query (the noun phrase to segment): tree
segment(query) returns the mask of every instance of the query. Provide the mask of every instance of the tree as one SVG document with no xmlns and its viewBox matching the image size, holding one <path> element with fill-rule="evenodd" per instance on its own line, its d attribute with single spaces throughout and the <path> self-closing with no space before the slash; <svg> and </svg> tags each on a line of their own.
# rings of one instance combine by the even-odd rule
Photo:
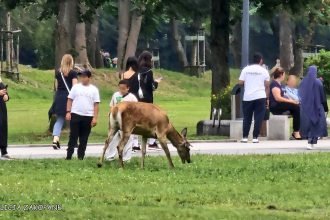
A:
<svg viewBox="0 0 330 220">
<path fill-rule="evenodd" d="M 224 0 L 220 1 L 216 0 L 212 0 L 211 25 L 211 40 L 212 66 L 212 94 L 219 94 L 220 90 L 225 88 L 229 85 L 230 81 L 229 70 L 229 58 L 228 60 L 229 52 L 229 32 L 230 26 L 229 22 L 230 10 L 230 0 Z"/>
<path fill-rule="evenodd" d="M 282 68 L 287 72 L 292 68 L 294 64 L 293 45 L 292 27 L 291 20 L 289 12 L 284 9 L 285 10 L 282 10 L 279 16 L 279 20 L 280 28 L 279 32 L 280 46 L 280 63 Z"/>
<path fill-rule="evenodd" d="M 119 0 L 118 1 L 118 29 L 119 27 L 118 40 L 117 54 L 118 62 L 117 60 L 118 69 L 120 72 L 124 70 L 126 61 L 129 56 L 135 56 L 136 49 L 141 27 L 143 16 L 145 9 L 145 5 L 144 1 Z"/>
<path fill-rule="evenodd" d="M 77 19 L 77 12 L 78 0 L 58 0 L 58 13 L 55 30 L 55 68 L 59 68 L 61 60 L 64 54 L 69 53 L 74 53 L 75 43 L 75 39 Z"/>
<path fill-rule="evenodd" d="M 174 17 L 172 17 L 170 21 L 172 38 L 174 43 L 174 45 L 178 58 L 181 67 L 189 66 L 187 58 L 186 53 L 182 44 L 181 39 L 182 37 L 179 31 L 179 27 L 178 26 L 179 21 Z"/>
</svg>

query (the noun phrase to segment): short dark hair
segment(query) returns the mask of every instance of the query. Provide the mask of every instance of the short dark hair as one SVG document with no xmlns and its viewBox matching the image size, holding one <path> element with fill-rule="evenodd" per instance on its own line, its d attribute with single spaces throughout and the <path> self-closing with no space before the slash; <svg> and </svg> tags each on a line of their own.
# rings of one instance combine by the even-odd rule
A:
<svg viewBox="0 0 330 220">
<path fill-rule="evenodd" d="M 146 68 L 151 69 L 152 67 L 152 54 L 148 51 L 143 51 L 139 57 L 138 59 L 139 69 Z"/>
<path fill-rule="evenodd" d="M 125 79 L 119 81 L 118 85 L 127 85 L 125 86 L 129 87 L 129 81 Z"/>
<path fill-rule="evenodd" d="M 129 56 L 126 62 L 126 70 L 127 72 L 130 68 L 134 69 L 132 70 L 136 72 L 138 71 L 138 61 L 136 57 L 135 56 L 131 56 L 130 58 Z"/>
<path fill-rule="evenodd" d="M 78 76 L 88 76 L 86 77 L 91 78 L 92 74 L 90 70 L 86 69 L 82 70 L 78 72 Z"/>
<path fill-rule="evenodd" d="M 277 68 L 276 68 L 273 74 L 274 79 L 277 79 L 284 75 L 285 72 L 283 68 L 279 67 Z"/>
<path fill-rule="evenodd" d="M 262 54 L 257 52 L 257 54 L 256 52 L 253 56 L 253 64 L 259 64 L 263 58 Z"/>
</svg>

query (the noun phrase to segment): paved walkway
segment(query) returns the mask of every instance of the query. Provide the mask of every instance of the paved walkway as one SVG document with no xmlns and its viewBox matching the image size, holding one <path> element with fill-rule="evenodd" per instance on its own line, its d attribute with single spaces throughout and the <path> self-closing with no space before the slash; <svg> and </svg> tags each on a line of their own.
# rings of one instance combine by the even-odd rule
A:
<svg viewBox="0 0 330 220">
<path fill-rule="evenodd" d="M 254 144 L 250 143 L 246 144 L 231 141 L 227 142 L 196 142 L 192 143 L 191 154 L 208 154 L 231 155 L 258 154 L 283 154 L 300 153 L 323 152 L 330 152 L 330 139 L 328 140 L 320 140 L 315 150 L 310 151 L 306 149 L 307 145 L 307 141 L 263 141 L 258 144 Z M 27 146 L 19 146 L 9 146 L 8 150 L 10 155 L 15 158 L 30 159 L 53 158 L 65 158 L 66 154 L 66 146 L 64 146 L 59 150 L 54 150 L 50 147 L 41 145 Z M 103 145 L 99 144 L 91 144 L 87 147 L 86 156 L 91 157 L 99 157 L 102 151 Z M 147 150 L 147 155 L 155 156 L 158 155 L 164 155 L 163 150 Z M 172 155 L 176 155 L 176 149 L 171 145 L 169 145 Z M 132 156 L 140 156 L 140 152 L 136 152 Z"/>
</svg>

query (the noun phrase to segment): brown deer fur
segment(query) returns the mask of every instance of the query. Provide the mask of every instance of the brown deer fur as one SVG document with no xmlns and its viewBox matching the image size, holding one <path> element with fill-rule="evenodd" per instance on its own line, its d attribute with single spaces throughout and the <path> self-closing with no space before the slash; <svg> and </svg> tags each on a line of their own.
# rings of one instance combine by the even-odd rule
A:
<svg viewBox="0 0 330 220">
<path fill-rule="evenodd" d="M 116 132 L 121 131 L 121 140 L 118 147 L 119 162 L 121 167 L 123 167 L 123 150 L 131 134 L 142 135 L 142 150 L 141 167 L 144 168 L 144 160 L 146 152 L 146 148 L 147 138 L 156 138 L 165 152 L 170 168 L 174 167 L 167 144 L 167 138 L 177 150 L 183 164 L 186 162 L 190 163 L 190 144 L 186 141 L 187 128 L 183 129 L 181 134 L 177 131 L 169 121 L 167 114 L 158 107 L 152 104 L 139 102 L 123 102 L 113 107 L 110 116 L 110 126 L 108 136 L 106 140 L 102 155 L 97 165 L 101 167 L 103 163 L 105 153 L 112 139 Z"/>
</svg>

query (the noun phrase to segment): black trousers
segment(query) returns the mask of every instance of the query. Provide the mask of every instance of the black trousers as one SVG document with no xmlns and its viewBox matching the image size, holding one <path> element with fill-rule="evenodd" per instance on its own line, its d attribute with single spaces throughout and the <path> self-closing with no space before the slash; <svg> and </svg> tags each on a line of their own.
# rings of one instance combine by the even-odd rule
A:
<svg viewBox="0 0 330 220">
<path fill-rule="evenodd" d="M 276 106 L 271 108 L 270 111 L 271 109 L 272 114 L 276 115 L 280 115 L 284 113 L 285 112 L 289 111 L 293 118 L 293 129 L 295 132 L 299 132 L 300 128 L 300 109 L 299 105 L 297 105 L 289 103 L 278 103 Z"/>
<path fill-rule="evenodd" d="M 70 135 L 67 152 L 67 159 L 71 159 L 74 152 L 74 149 L 78 142 L 78 138 L 79 138 L 78 155 L 78 159 L 84 159 L 86 149 L 88 140 L 91 130 L 91 124 L 93 117 L 85 116 L 81 116 L 76 114 L 72 114 L 71 116 L 70 127 Z"/>
<path fill-rule="evenodd" d="M 254 114 L 254 123 L 253 138 L 258 138 L 258 137 L 260 133 L 260 129 L 265 115 L 266 109 L 266 99 L 256 99 L 258 100 L 248 101 L 243 101 L 243 116 L 244 114 L 243 123 L 243 138 L 247 138 L 249 134 L 251 125 L 252 123 L 252 118 Z"/>
<path fill-rule="evenodd" d="M 8 143 L 8 124 L 7 113 L 6 104 L 2 101 L 4 100 L 0 100 L 0 145 L 1 155 L 4 155 L 8 153 L 7 151 Z M 2 99 L 1 95 L 0 98 L 1 99 Z"/>
</svg>

